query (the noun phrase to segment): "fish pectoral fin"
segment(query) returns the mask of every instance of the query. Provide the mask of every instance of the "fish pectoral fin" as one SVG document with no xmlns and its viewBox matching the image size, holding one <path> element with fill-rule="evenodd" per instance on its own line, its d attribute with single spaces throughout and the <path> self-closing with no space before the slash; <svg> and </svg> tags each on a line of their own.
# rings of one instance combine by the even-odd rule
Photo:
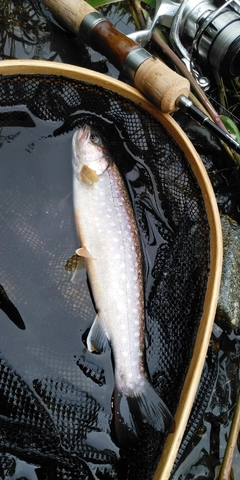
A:
<svg viewBox="0 0 240 480">
<path fill-rule="evenodd" d="M 101 321 L 101 317 L 97 314 L 90 330 L 87 337 L 87 346 L 89 351 L 91 352 L 95 351 L 100 352 L 107 350 L 109 346 L 109 340 L 103 326 Z"/>
<path fill-rule="evenodd" d="M 86 262 L 87 264 L 86 258 L 82 257 L 81 258 L 78 254 L 74 254 L 66 263 L 65 266 L 65 270 L 69 270 L 73 271 L 73 274 L 71 278 L 71 282 L 74 284 L 86 279 L 86 266 L 87 268 Z"/>
<path fill-rule="evenodd" d="M 59 203 L 57 207 L 58 214 L 59 213 L 61 213 L 65 207 L 67 205 L 70 198 L 72 194 L 72 191 L 68 193 Z"/>
<path fill-rule="evenodd" d="M 97 173 L 92 169 L 86 165 L 83 165 L 83 166 L 79 174 L 79 180 L 86 184 L 91 185 L 94 183 L 97 183 L 99 180 Z"/>
<path fill-rule="evenodd" d="M 80 257 L 83 257 L 87 259 L 94 259 L 89 252 L 85 246 L 81 247 L 76 250 L 76 254 Z"/>
</svg>

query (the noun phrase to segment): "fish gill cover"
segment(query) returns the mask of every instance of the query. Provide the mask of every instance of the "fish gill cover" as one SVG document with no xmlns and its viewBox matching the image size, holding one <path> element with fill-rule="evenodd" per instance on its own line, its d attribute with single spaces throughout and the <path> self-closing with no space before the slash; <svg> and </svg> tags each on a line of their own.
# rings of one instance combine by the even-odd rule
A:
<svg viewBox="0 0 240 480">
<path fill-rule="evenodd" d="M 128 187 L 140 235 L 144 262 L 146 316 L 146 366 L 153 386 L 174 415 L 190 359 L 203 307 L 209 267 L 209 228 L 200 188 L 183 154 L 162 126 L 150 115 L 129 101 L 102 88 L 59 77 L 20 75 L 1 78 L 0 100 L 1 110 L 1 145 L 0 210 L 1 226 L 0 261 L 2 302 L 7 298 L 15 307 L 26 329 L 19 328 L 7 309 L 0 310 L 1 328 L 0 391 L 0 477 L 7 478 L 13 473 L 31 478 L 61 479 L 151 479 L 163 446 L 166 434 L 159 433 L 146 423 L 143 427 L 136 445 L 123 447 L 118 446 L 112 424 L 112 398 L 114 379 L 110 350 L 98 355 L 88 352 L 86 345 L 87 334 L 96 314 L 86 280 L 74 286 L 70 281 L 72 273 L 64 267 L 78 246 L 74 223 L 71 193 L 72 186 L 71 143 L 73 133 L 83 120 L 99 128 Z"/>
</svg>

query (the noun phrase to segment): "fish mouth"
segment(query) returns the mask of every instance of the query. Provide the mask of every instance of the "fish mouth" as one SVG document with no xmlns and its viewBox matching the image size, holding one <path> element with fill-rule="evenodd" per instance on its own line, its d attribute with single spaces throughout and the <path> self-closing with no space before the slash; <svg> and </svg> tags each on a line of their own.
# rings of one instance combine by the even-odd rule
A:
<svg viewBox="0 0 240 480">
<path fill-rule="evenodd" d="M 82 148 L 83 148 L 84 144 L 87 143 L 88 139 L 90 135 L 90 129 L 88 125 L 84 125 L 80 127 L 79 127 L 77 131 L 74 134 L 72 142 L 73 152 L 74 154 L 72 160 L 74 165 L 77 167 L 79 166 L 79 155 L 78 150 Z"/>
<path fill-rule="evenodd" d="M 87 140 L 88 140 L 91 130 L 89 126 L 87 125 L 83 125 L 83 126 L 79 128 L 77 140 L 78 145 L 80 146 Z"/>
</svg>

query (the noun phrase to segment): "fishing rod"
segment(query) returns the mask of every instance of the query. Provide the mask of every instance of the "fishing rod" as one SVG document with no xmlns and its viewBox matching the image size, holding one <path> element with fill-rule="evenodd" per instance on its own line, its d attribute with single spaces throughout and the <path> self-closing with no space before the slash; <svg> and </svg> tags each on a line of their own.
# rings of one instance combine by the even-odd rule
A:
<svg viewBox="0 0 240 480">
<path fill-rule="evenodd" d="M 230 147 L 238 153 L 240 153 L 240 144 L 229 134 L 220 128 L 193 104 L 189 98 L 190 90 L 190 85 L 187 79 L 179 75 L 133 40 L 122 33 L 115 28 L 110 21 L 104 18 L 101 13 L 96 10 L 83 0 L 41 0 L 45 5 L 59 21 L 65 25 L 68 29 L 81 38 L 92 48 L 102 54 L 123 74 L 130 80 L 139 91 L 154 103 L 164 113 L 171 113 L 175 111 L 179 108 L 201 124 L 205 126 Z"/>
</svg>

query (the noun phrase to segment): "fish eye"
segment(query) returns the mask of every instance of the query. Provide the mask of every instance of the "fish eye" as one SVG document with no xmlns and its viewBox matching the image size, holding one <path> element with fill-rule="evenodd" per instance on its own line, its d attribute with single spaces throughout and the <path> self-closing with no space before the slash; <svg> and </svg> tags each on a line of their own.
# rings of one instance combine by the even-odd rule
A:
<svg viewBox="0 0 240 480">
<path fill-rule="evenodd" d="M 93 143 L 96 144 L 96 145 L 101 144 L 101 138 L 95 133 L 91 133 L 90 138 Z"/>
</svg>

